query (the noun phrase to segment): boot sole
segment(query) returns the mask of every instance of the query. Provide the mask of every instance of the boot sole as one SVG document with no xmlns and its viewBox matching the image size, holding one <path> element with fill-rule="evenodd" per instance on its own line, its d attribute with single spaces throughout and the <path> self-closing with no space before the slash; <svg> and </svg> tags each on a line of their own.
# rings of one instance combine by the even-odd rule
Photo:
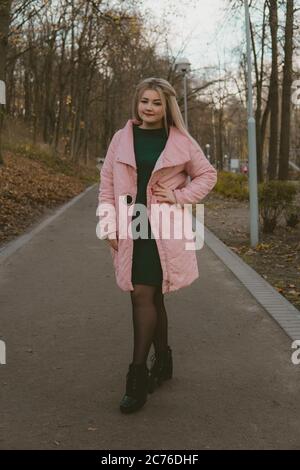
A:
<svg viewBox="0 0 300 470">
<path fill-rule="evenodd" d="M 141 403 L 136 404 L 134 407 L 128 408 L 120 406 L 119 408 L 121 412 L 125 414 L 129 414 L 137 411 L 141 409 L 145 404 L 147 400 L 146 400 Z"/>
</svg>

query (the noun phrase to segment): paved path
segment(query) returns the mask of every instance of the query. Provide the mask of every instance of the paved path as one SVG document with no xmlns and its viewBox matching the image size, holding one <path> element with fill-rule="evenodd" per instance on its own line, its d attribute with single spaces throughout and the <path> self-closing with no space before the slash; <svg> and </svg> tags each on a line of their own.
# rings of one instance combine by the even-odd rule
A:
<svg viewBox="0 0 300 470">
<path fill-rule="evenodd" d="M 125 389 L 125 377 L 132 352 L 133 341 L 130 293 L 121 291 L 116 284 L 110 254 L 106 244 L 97 239 L 95 232 L 97 191 L 95 186 L 0 264 L 0 338 L 6 342 L 7 364 L 0 366 L 0 449 L 300 449 L 300 367 L 291 362 L 291 340 L 227 267 L 206 245 L 198 254 L 200 277 L 192 285 L 164 296 L 169 319 L 169 340 L 174 354 L 174 378 L 149 397 L 145 407 L 132 415 L 122 415 L 117 407 Z"/>
</svg>

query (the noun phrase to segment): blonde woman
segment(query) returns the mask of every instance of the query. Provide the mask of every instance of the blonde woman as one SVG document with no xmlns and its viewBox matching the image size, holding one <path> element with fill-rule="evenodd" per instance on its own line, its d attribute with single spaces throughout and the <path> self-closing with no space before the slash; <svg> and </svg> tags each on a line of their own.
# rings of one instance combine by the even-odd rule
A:
<svg viewBox="0 0 300 470">
<path fill-rule="evenodd" d="M 153 205 L 161 206 L 164 219 L 168 216 L 170 207 L 182 215 L 185 205 L 199 202 L 211 191 L 217 180 L 217 172 L 207 159 L 199 145 L 187 131 L 176 98 L 176 91 L 169 82 L 161 78 L 148 78 L 138 83 L 133 97 L 132 110 L 133 117 L 113 135 L 101 171 L 100 177 L 98 214 L 100 216 L 98 237 L 107 241 L 113 260 L 117 285 L 124 291 L 129 291 L 131 296 L 134 339 L 133 355 L 126 377 L 126 391 L 120 403 L 120 410 L 124 413 L 130 413 L 138 410 L 146 403 L 148 393 L 152 393 L 163 381 L 171 378 L 173 373 L 172 350 L 168 343 L 168 319 L 164 301 L 165 294 L 179 289 L 192 283 L 199 275 L 195 250 L 184 249 L 187 239 L 184 235 L 179 239 L 172 236 L 165 238 L 153 233 L 157 227 L 150 215 Z M 152 342 L 155 350 L 150 370 L 146 364 Z M 142 223 L 135 224 L 142 212 L 145 216 Z M 125 218 L 120 214 L 126 209 L 129 216 Z M 127 236 L 120 236 L 122 230 Z M 159 227 L 157 233 L 162 234 Z"/>
</svg>

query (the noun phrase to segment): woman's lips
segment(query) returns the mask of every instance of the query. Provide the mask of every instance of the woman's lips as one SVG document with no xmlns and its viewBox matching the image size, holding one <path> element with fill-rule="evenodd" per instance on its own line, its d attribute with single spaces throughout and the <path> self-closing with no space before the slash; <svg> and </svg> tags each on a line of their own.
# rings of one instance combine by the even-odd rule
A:
<svg viewBox="0 0 300 470">
<path fill-rule="evenodd" d="M 153 116 L 154 114 L 143 113 L 148 116 Z"/>
</svg>

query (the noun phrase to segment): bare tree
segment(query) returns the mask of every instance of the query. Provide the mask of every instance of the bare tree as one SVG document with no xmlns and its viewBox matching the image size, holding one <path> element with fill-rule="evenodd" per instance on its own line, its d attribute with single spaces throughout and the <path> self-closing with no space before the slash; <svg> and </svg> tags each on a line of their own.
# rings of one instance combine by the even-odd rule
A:
<svg viewBox="0 0 300 470">
<path fill-rule="evenodd" d="M 283 78 L 282 93 L 282 101 L 280 142 L 279 163 L 279 167 L 278 178 L 282 180 L 288 179 L 289 160 L 290 148 L 291 117 L 291 94 L 292 76 L 293 38 L 294 10 L 294 0 L 288 0 L 286 7 L 285 43 L 284 50 L 285 57 L 284 58 Z"/>
<path fill-rule="evenodd" d="M 277 0 L 270 0 L 269 5 L 269 17 L 272 46 L 272 66 L 270 82 L 270 131 L 269 148 L 268 171 L 268 177 L 270 180 L 277 178 L 278 147 L 279 133 L 279 107 L 278 62 L 278 4 Z"/>
<path fill-rule="evenodd" d="M 260 48 L 261 52 L 260 63 L 255 40 L 255 33 L 252 21 L 250 20 L 251 41 L 252 45 L 254 62 L 254 69 L 256 80 L 256 98 L 257 104 L 255 112 L 257 148 L 257 175 L 259 183 L 263 181 L 263 149 L 266 131 L 266 124 L 270 109 L 270 99 L 267 100 L 267 104 L 263 110 L 264 101 L 263 100 L 265 69 L 264 59 L 265 55 L 266 31 L 267 22 L 266 18 L 267 0 L 264 0 L 261 30 Z"/>
<path fill-rule="evenodd" d="M 7 42 L 10 20 L 11 0 L 1 0 L 0 3 L 0 79 L 6 84 L 6 61 L 8 45 L 8 40 Z M 0 104 L 0 164 L 3 164 L 2 147 L 2 137 L 4 117 L 4 105 Z"/>
</svg>

